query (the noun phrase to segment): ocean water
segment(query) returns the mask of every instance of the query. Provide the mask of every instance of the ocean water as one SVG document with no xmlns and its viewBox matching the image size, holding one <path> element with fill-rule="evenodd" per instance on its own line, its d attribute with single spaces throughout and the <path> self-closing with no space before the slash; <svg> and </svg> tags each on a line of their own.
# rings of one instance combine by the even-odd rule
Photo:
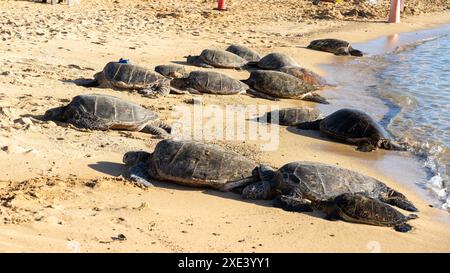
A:
<svg viewBox="0 0 450 273">
<path fill-rule="evenodd" d="M 372 52 L 369 56 L 360 59 L 344 60 L 327 68 L 330 80 L 338 86 L 335 90 L 325 92 L 332 103 L 341 107 L 357 108 L 366 111 L 379 121 L 395 139 L 406 141 L 412 145 L 410 152 L 414 154 L 426 173 L 424 181 L 416 181 L 417 185 L 427 190 L 433 198 L 435 205 L 450 211 L 450 93 L 450 27 L 446 26 L 439 31 L 430 31 L 419 34 L 396 35 L 372 42 L 362 46 L 361 50 Z M 326 113 L 335 110 L 332 106 L 323 106 Z"/>
</svg>

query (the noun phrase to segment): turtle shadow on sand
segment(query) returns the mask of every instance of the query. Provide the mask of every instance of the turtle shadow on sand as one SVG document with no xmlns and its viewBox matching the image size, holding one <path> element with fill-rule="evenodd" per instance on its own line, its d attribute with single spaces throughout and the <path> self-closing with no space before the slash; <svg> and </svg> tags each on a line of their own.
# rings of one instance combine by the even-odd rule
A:
<svg viewBox="0 0 450 273">
<path fill-rule="evenodd" d="M 322 136 L 320 132 L 319 131 L 307 130 L 303 130 L 296 127 L 298 126 L 288 126 L 286 130 L 292 133 L 306 137 L 312 138 L 314 139 L 321 140 L 329 142 L 341 143 L 345 143 L 346 142 L 339 141 Z"/>
<path fill-rule="evenodd" d="M 117 163 L 113 162 L 103 161 L 99 161 L 99 162 L 92 164 L 88 164 L 88 167 L 98 172 L 99 172 L 112 176 L 117 177 L 121 176 L 124 172 L 126 167 L 122 164 Z"/>
<path fill-rule="evenodd" d="M 89 84 L 93 82 L 92 78 L 79 78 L 75 79 L 71 79 L 69 80 L 65 79 L 59 80 L 64 83 L 75 84 L 75 85 L 84 87 L 88 88 L 90 87 Z"/>
</svg>

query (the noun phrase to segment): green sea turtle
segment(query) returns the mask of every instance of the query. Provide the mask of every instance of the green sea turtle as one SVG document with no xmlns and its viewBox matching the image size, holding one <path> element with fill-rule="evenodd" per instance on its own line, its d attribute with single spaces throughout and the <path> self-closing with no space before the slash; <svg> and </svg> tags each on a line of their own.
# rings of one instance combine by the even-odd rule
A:
<svg viewBox="0 0 450 273">
<path fill-rule="evenodd" d="M 68 105 L 47 110 L 44 116 L 44 120 L 52 120 L 70 123 L 77 127 L 95 130 L 117 130 L 140 131 L 161 136 L 170 134 L 171 130 L 170 126 L 159 120 L 157 114 L 131 102 L 112 96 L 104 95 L 91 94 L 87 95 L 81 95 L 74 97 Z"/>
<path fill-rule="evenodd" d="M 349 43 L 346 41 L 341 40 L 337 39 L 321 39 L 319 40 L 315 40 L 310 43 L 307 48 L 315 50 L 328 52 L 332 53 L 336 55 L 344 55 L 359 56 L 363 56 L 363 53 L 359 50 L 357 50 L 351 47 Z"/>
<path fill-rule="evenodd" d="M 251 88 L 246 91 L 252 95 L 272 100 L 277 100 L 277 98 L 294 99 L 298 99 L 326 104 L 328 103 L 326 99 L 317 94 L 312 92 L 317 89 L 314 85 L 308 84 L 293 76 L 282 72 L 276 71 L 255 70 L 251 72 L 250 76 L 247 80 L 243 81 L 245 83 Z"/>
<path fill-rule="evenodd" d="M 81 84 L 86 87 L 100 87 L 117 89 L 122 90 L 136 90 L 145 96 L 152 97 L 164 96 L 170 93 L 171 90 L 170 85 L 170 80 L 159 74 L 144 67 L 128 63 L 114 62 L 109 62 L 102 71 L 95 74 L 94 79 L 90 83 Z"/>
<path fill-rule="evenodd" d="M 181 90 L 186 90 L 193 94 L 206 93 L 223 95 L 227 95 L 241 93 L 245 92 L 248 88 L 248 86 L 240 81 L 218 72 L 210 71 L 194 71 L 190 73 L 188 77 L 184 78 L 173 79 L 171 82 L 172 87 Z"/>
<path fill-rule="evenodd" d="M 233 53 L 224 50 L 204 49 L 199 56 L 190 56 L 192 55 L 187 56 L 187 63 L 202 67 L 209 68 L 228 68 L 241 69 L 247 65 L 248 61 L 245 59 Z"/>
<path fill-rule="evenodd" d="M 390 150 L 400 150 L 402 151 L 407 149 L 407 144 L 405 143 L 400 144 L 391 139 L 388 133 L 370 116 L 363 111 L 352 109 L 341 109 L 323 118 L 310 122 L 306 122 L 298 125 L 298 128 L 310 130 L 319 130 L 325 136 L 352 144 L 357 145 L 357 149 L 365 152 L 369 152 L 379 148 Z"/>
<path fill-rule="evenodd" d="M 321 86 L 328 85 L 325 79 L 316 73 L 308 69 L 296 66 L 284 66 L 280 68 L 279 67 L 278 71 L 283 72 L 296 77 L 297 78 L 298 78 L 304 82 L 315 86 Z"/>
<path fill-rule="evenodd" d="M 256 63 L 256 66 L 262 69 L 271 70 L 276 70 L 286 66 L 293 66 L 297 67 L 299 66 L 295 60 L 291 57 L 285 54 L 281 53 L 271 53 L 265 56 Z M 251 63 L 252 66 L 255 63 Z"/>
<path fill-rule="evenodd" d="M 219 146 L 192 141 L 161 140 L 156 146 L 152 154 L 142 151 L 127 152 L 123 157 L 123 161 L 128 168 L 128 177 L 134 181 L 146 185 L 151 186 L 150 179 L 164 181 L 168 181 L 187 186 L 198 187 L 207 187 L 217 189 L 223 191 L 229 191 L 235 188 L 242 187 L 259 180 L 256 163 L 234 152 L 225 149 Z"/>
<path fill-rule="evenodd" d="M 249 62 L 256 62 L 260 61 L 261 58 L 259 54 L 255 51 L 245 46 L 236 44 L 232 44 L 225 50 L 227 51 L 237 55 L 241 57 Z"/>
<path fill-rule="evenodd" d="M 253 199 L 274 199 L 274 205 L 292 211 L 310 211 L 315 208 L 327 213 L 329 217 L 337 215 L 341 216 L 344 220 L 384 226 L 398 226 L 397 229 L 405 228 L 404 223 L 411 218 L 406 217 L 392 208 L 388 204 L 410 211 L 417 211 L 416 207 L 402 194 L 378 180 L 344 168 L 321 163 L 300 161 L 288 163 L 276 171 L 266 166 L 260 167 L 260 174 L 261 182 L 254 183 L 244 188 L 242 194 L 244 198 Z M 354 205 L 352 213 L 351 205 Z"/>
<path fill-rule="evenodd" d="M 156 72 L 170 79 L 187 77 L 189 73 L 185 68 L 184 66 L 172 64 L 168 64 L 166 65 L 159 65 L 155 67 L 155 72 Z"/>
<path fill-rule="evenodd" d="M 272 111 L 267 113 L 263 116 L 258 119 L 260 120 L 270 122 L 278 121 L 279 125 L 287 126 L 291 126 L 306 122 L 317 120 L 321 116 L 320 112 L 314 109 L 306 108 L 301 108 L 295 107 L 297 108 L 286 108 Z"/>
</svg>

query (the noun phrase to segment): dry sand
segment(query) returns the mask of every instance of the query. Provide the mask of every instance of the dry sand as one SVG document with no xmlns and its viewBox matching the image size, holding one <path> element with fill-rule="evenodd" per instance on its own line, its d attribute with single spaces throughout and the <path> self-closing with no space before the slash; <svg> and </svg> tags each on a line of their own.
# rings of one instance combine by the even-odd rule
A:
<svg viewBox="0 0 450 273">
<path fill-rule="evenodd" d="M 48 109 L 66 103 L 75 95 L 93 93 L 109 94 L 133 101 L 158 112 L 164 118 L 171 121 L 171 110 L 178 105 L 185 105 L 190 95 L 173 95 L 156 100 L 145 98 L 138 94 L 107 89 L 88 89 L 74 85 L 70 80 L 91 77 L 109 61 L 125 57 L 136 63 L 150 67 L 160 64 L 184 60 L 183 56 L 198 53 L 206 47 L 223 48 L 233 42 L 246 44 L 265 54 L 274 51 L 284 52 L 294 57 L 303 66 L 322 72 L 317 64 L 338 61 L 336 56 L 302 49 L 313 38 L 336 37 L 358 42 L 398 32 L 429 28 L 450 22 L 450 14 L 446 12 L 405 18 L 401 25 L 390 25 L 376 21 L 316 20 L 313 12 L 301 12 L 310 8 L 308 1 L 230 1 L 230 11 L 223 13 L 212 10 L 215 1 L 138 1 L 104 1 L 96 0 L 69 9 L 64 5 L 51 6 L 23 1 L 0 1 L 0 147 L 0 219 L 0 251 L 11 252 L 35 251 L 56 252 L 78 251 L 161 252 L 315 252 L 319 251 L 336 252 L 386 252 L 407 251 L 450 252 L 449 214 L 429 206 L 413 182 L 401 183 L 392 177 L 403 177 L 406 181 L 411 170 L 402 170 L 409 155 L 382 151 L 366 154 L 357 153 L 352 146 L 334 143 L 314 136 L 300 135 L 280 127 L 280 147 L 274 152 L 259 152 L 259 143 L 251 141 L 222 144 L 254 159 L 278 167 L 288 162 L 299 160 L 310 160 L 340 165 L 380 179 L 406 194 L 420 209 L 419 219 L 411 222 L 415 229 L 406 235 L 387 228 L 323 220 L 319 214 L 291 213 L 272 207 L 269 201 L 247 201 L 234 194 L 187 188 L 166 183 L 157 183 L 155 188 L 142 188 L 122 180 L 123 167 L 121 161 L 124 152 L 139 149 L 151 151 L 159 140 L 138 132 L 100 132 L 80 130 L 70 126 L 65 127 L 35 119 Z M 268 101 L 240 95 L 226 97 L 205 95 L 202 103 L 223 106 L 232 104 L 265 105 Z M 283 106 L 315 106 L 311 103 L 293 100 L 284 100 L 276 104 Z M 245 71 L 222 70 L 228 74 L 241 80 L 249 75 Z M 394 163 L 398 172 L 392 171 Z"/>
</svg>

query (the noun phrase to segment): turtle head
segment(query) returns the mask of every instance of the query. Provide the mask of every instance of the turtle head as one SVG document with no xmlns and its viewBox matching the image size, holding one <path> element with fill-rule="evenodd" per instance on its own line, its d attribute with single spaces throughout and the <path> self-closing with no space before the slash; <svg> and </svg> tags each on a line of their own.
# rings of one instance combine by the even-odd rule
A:
<svg viewBox="0 0 450 273">
<path fill-rule="evenodd" d="M 151 157 L 152 154 L 144 151 L 131 151 L 126 153 L 125 153 L 123 157 L 123 162 L 126 166 L 130 166 L 134 165 L 138 163 L 144 163 L 148 162 Z"/>
<path fill-rule="evenodd" d="M 349 47 L 349 54 L 353 56 L 363 57 L 361 56 L 363 56 L 363 52 L 359 50 L 355 49 L 354 49 L 351 47 Z"/>
<path fill-rule="evenodd" d="M 64 122 L 64 113 L 66 109 L 66 106 L 60 106 L 62 107 L 58 107 L 50 109 L 46 111 L 43 117 L 44 120 L 48 121 L 51 120 Z"/>
<path fill-rule="evenodd" d="M 185 90 L 188 86 L 189 83 L 188 78 L 175 78 L 170 81 L 171 88 L 172 87 L 181 90 Z"/>
<path fill-rule="evenodd" d="M 196 63 L 197 59 L 198 61 L 199 56 L 195 56 L 190 55 L 186 56 L 185 55 L 186 61 L 187 63 L 192 64 Z"/>
</svg>

